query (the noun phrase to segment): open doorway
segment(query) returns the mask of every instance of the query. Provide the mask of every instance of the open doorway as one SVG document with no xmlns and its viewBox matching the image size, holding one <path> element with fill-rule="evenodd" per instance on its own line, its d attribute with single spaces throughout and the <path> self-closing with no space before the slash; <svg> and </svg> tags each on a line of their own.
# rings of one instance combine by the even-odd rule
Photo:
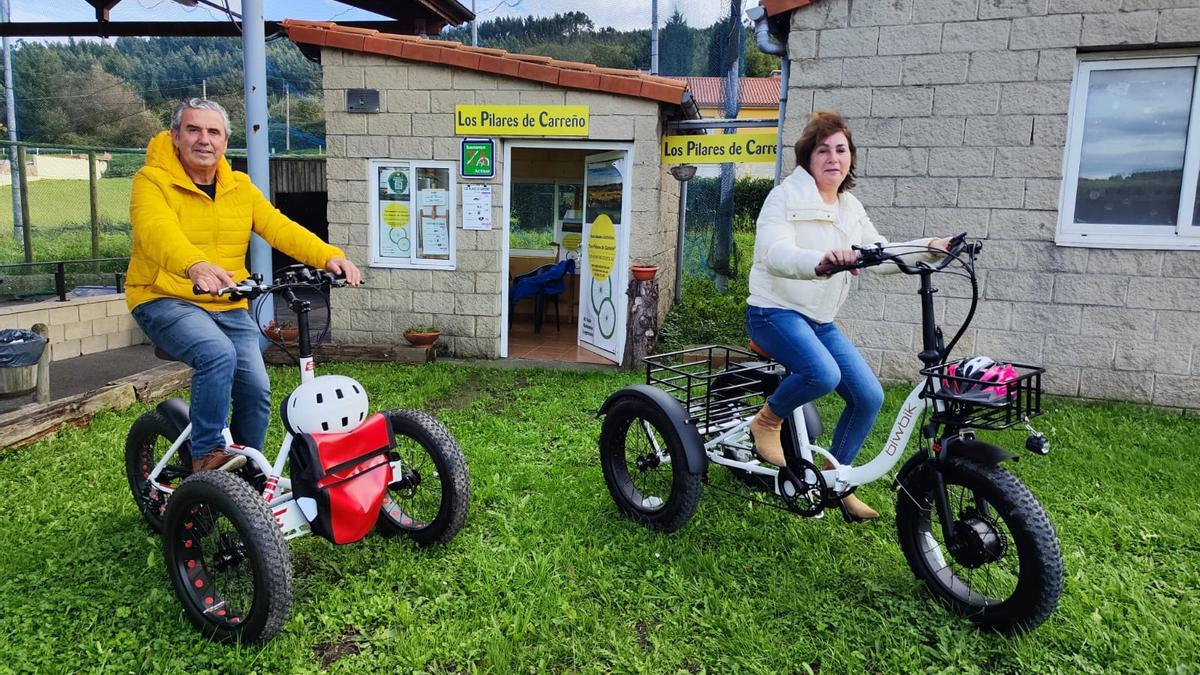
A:
<svg viewBox="0 0 1200 675">
<path fill-rule="evenodd" d="M 596 181 L 595 159 L 608 148 L 578 145 L 563 147 L 535 144 L 528 147 L 514 145 L 507 148 L 506 168 L 507 208 L 505 264 L 508 282 L 504 299 L 506 321 L 502 334 L 502 356 L 517 358 L 617 365 L 621 348 L 615 343 L 597 349 L 597 313 L 585 304 L 595 293 L 593 276 L 599 274 L 607 288 L 623 288 L 622 261 L 628 248 L 626 232 L 621 212 L 624 200 L 617 196 L 617 214 L 605 215 L 610 254 L 597 271 L 589 258 L 589 236 L 597 211 L 596 190 L 587 183 Z M 605 333 L 612 337 L 624 296 L 601 306 L 613 316 L 606 315 Z M 622 180 L 605 188 L 620 194 Z M 603 155 L 624 158 L 628 151 L 621 150 Z M 595 213 L 587 214 L 589 203 Z"/>
</svg>

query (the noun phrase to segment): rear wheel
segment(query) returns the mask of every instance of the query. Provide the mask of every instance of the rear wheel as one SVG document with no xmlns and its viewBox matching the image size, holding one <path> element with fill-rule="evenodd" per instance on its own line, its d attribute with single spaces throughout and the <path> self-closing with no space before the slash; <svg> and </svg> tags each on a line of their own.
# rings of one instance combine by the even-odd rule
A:
<svg viewBox="0 0 1200 675">
<path fill-rule="evenodd" d="M 913 473 L 898 493 L 896 524 L 901 547 L 913 571 L 942 603 L 984 628 L 1001 632 L 1031 631 L 1047 619 L 1055 609 L 1063 587 L 1063 569 L 1058 539 L 1046 514 L 1031 492 L 1005 468 L 951 458 L 941 466 L 954 526 L 954 534 L 947 542 L 936 511 L 936 469 L 929 465 Z"/>
<path fill-rule="evenodd" d="M 269 640 L 287 621 L 292 599 L 292 574 L 289 550 L 279 526 L 269 512 L 263 499 L 243 480 L 226 472 L 206 471 L 191 475 L 170 498 L 165 514 L 163 533 L 164 559 L 176 594 L 192 624 L 208 638 L 226 642 L 252 642 Z"/>
<path fill-rule="evenodd" d="M 397 446 L 388 453 L 392 466 L 392 480 L 377 523 L 379 530 L 386 535 L 404 535 L 423 546 L 448 542 L 463 527 L 469 510 L 470 494 L 468 469 L 461 450 L 450 432 L 432 416 L 416 410 L 395 410 L 386 412 Z"/>
<path fill-rule="evenodd" d="M 600 436 L 601 465 L 608 489 L 618 508 L 623 514 L 651 529 L 668 532 L 677 530 L 688 522 L 697 507 L 701 491 L 701 476 L 690 471 L 682 441 L 666 413 L 656 405 L 635 397 L 626 397 L 617 401 L 606 414 Z"/>
<path fill-rule="evenodd" d="M 151 472 L 179 435 L 180 431 L 155 409 L 140 416 L 132 426 L 126 440 L 125 461 L 128 483 L 135 502 L 148 526 L 156 532 L 161 532 L 163 520 L 169 493 L 154 489 L 149 482 Z M 174 490 L 191 472 L 190 444 L 185 442 L 156 478 L 158 484 Z"/>
</svg>

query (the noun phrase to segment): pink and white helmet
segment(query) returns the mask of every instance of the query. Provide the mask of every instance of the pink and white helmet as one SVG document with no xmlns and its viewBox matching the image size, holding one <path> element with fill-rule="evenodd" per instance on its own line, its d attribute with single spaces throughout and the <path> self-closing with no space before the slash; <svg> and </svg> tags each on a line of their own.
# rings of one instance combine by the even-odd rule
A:
<svg viewBox="0 0 1200 675">
<path fill-rule="evenodd" d="M 1016 379 L 1019 375 L 1010 363 L 999 363 L 986 356 L 967 357 L 949 365 L 946 372 L 950 377 L 964 379 L 944 379 L 943 384 L 945 389 L 958 394 L 966 394 L 979 392 L 1002 397 L 1006 394 L 1005 383 Z M 987 386 L 991 382 L 998 386 Z"/>
</svg>

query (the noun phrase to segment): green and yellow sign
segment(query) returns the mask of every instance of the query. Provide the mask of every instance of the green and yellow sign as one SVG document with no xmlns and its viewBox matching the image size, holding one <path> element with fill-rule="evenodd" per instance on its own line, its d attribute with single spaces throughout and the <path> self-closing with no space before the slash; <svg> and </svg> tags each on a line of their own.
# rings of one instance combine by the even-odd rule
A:
<svg viewBox="0 0 1200 675">
<path fill-rule="evenodd" d="M 663 137 L 662 158 L 665 164 L 749 163 L 774 163 L 776 159 L 776 134 L 772 133 L 758 134 L 683 135 Z"/>
<path fill-rule="evenodd" d="M 460 175 L 465 178 L 492 178 L 495 172 L 494 151 L 494 142 L 490 139 L 464 138 L 461 143 L 461 150 Z"/>
<path fill-rule="evenodd" d="M 455 135 L 480 135 L 519 136 L 523 135 L 588 137 L 589 133 L 590 112 L 587 105 L 472 105 L 462 104 L 455 107 Z"/>
<path fill-rule="evenodd" d="M 617 244 L 615 228 L 610 216 L 601 213 L 595 220 L 592 225 L 588 241 L 588 253 L 592 276 L 598 282 L 605 281 L 612 273 L 616 257 Z"/>
</svg>

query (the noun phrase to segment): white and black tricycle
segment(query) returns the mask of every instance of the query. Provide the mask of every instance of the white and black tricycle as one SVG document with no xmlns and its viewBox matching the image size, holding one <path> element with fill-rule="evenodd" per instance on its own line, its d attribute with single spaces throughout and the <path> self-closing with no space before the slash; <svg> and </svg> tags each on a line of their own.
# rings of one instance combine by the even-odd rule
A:
<svg viewBox="0 0 1200 675">
<path fill-rule="evenodd" d="M 191 622 L 206 636 L 221 641 L 253 642 L 269 640 L 287 621 L 292 601 L 292 571 L 287 540 L 313 533 L 339 545 L 360 540 L 376 527 L 386 535 L 404 535 L 422 546 L 448 542 L 464 525 L 469 507 L 469 476 L 463 453 L 447 429 L 427 413 L 404 409 L 369 413 L 367 394 L 360 383 L 343 375 L 315 376 L 309 317 L 313 298 L 326 298 L 330 288 L 344 286 L 345 282 L 324 271 L 294 265 L 282 271 L 270 285 L 256 275 L 219 293 L 252 299 L 271 292 L 284 300 L 297 317 L 300 384 L 285 398 L 279 410 L 285 433 L 275 460 L 270 462 L 261 450 L 234 444 L 226 428 L 227 449 L 249 460 L 235 472 L 211 471 L 191 472 L 189 404 L 178 398 L 168 399 L 136 420 L 126 438 L 125 455 L 128 484 L 146 524 L 161 534 L 166 567 L 175 592 Z"/>
<path fill-rule="evenodd" d="M 646 382 L 613 392 L 599 411 L 604 417 L 599 443 L 602 470 L 609 491 L 621 513 L 653 530 L 672 532 L 690 521 L 706 482 L 709 464 L 725 467 L 737 480 L 768 495 L 757 498 L 804 517 L 820 517 L 826 508 L 840 507 L 846 520 L 853 519 L 840 500 L 858 487 L 885 477 L 899 463 L 914 432 L 920 449 L 901 466 L 892 483 L 897 494 L 895 522 L 900 546 L 911 568 L 940 602 L 984 628 L 1004 633 L 1032 630 L 1053 614 L 1063 587 L 1063 567 L 1057 535 L 1043 508 L 1027 487 L 1001 464 L 1018 456 L 976 437 L 976 429 L 1003 429 L 1020 426 L 1027 430 L 1026 449 L 1041 456 L 1049 452 L 1047 437 L 1031 428 L 1029 420 L 1042 412 L 1041 367 L 973 357 L 951 361 L 947 358 L 973 318 L 979 295 L 974 266 L 982 242 L 968 242 L 963 234 L 952 239 L 946 256 L 936 263 L 914 262 L 910 255 L 927 253 L 927 249 L 908 251 L 876 245 L 858 248 L 859 261 L 835 272 L 890 263 L 919 278 L 922 326 L 921 379 L 904 401 L 877 456 L 858 466 L 842 465 L 826 450 L 813 442 L 823 433 L 815 405 L 809 403 L 785 420 L 781 437 L 787 464 L 782 469 L 757 460 L 748 423 L 787 372 L 764 352 L 725 346 L 700 347 L 646 358 Z M 955 337 L 946 345 L 935 320 L 932 275 L 944 272 L 968 277 L 972 290 L 970 309 Z"/>
</svg>

